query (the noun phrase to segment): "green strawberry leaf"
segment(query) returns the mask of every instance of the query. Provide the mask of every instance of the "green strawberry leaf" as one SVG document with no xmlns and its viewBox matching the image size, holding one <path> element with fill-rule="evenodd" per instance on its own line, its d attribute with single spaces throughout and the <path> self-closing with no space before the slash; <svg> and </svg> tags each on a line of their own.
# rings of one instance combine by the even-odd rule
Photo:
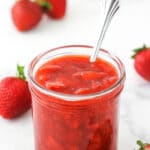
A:
<svg viewBox="0 0 150 150">
<path fill-rule="evenodd" d="M 41 1 L 40 7 L 41 5 L 42 9 L 46 11 L 47 10 L 51 10 L 52 9 L 52 5 L 48 2 L 47 1 L 43 1 L 42 3 Z"/>
<path fill-rule="evenodd" d="M 145 150 L 145 148 L 148 144 L 149 143 L 144 143 L 140 140 L 136 140 L 138 141 L 136 142 L 139 147 L 139 150 Z"/>
<path fill-rule="evenodd" d="M 22 79 L 25 80 L 26 80 L 26 78 L 24 72 L 24 66 L 19 66 L 21 65 L 17 64 L 17 71 L 16 75 L 17 77 Z"/>
<path fill-rule="evenodd" d="M 134 59 L 137 54 L 142 51 L 146 49 L 147 47 L 144 43 L 143 47 L 139 48 L 133 50 L 134 53 L 131 58 L 133 58 Z"/>
</svg>

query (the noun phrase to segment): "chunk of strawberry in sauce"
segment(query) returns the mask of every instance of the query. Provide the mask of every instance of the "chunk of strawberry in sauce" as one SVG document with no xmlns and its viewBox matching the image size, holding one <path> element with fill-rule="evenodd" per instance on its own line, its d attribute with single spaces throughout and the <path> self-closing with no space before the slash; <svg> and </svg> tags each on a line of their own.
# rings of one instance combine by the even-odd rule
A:
<svg viewBox="0 0 150 150">
<path fill-rule="evenodd" d="M 81 72 L 77 72 L 72 75 L 75 77 L 80 77 L 85 80 L 93 80 L 102 78 L 106 76 L 106 74 L 102 72 L 90 71 L 79 71 Z"/>
<path fill-rule="evenodd" d="M 111 145 L 112 138 L 113 132 L 111 124 L 109 120 L 107 120 L 104 122 L 99 124 L 99 128 L 98 126 L 95 126 L 95 132 L 91 132 L 93 133 L 94 133 L 94 134 L 91 139 L 88 146 L 88 150 L 109 150 Z"/>
<path fill-rule="evenodd" d="M 52 73 L 59 71 L 61 68 L 60 66 L 56 65 L 45 64 L 40 68 L 38 70 L 39 76 L 37 78 L 37 82 L 38 80 L 41 84 L 42 83 L 50 79 L 52 75 Z"/>
<path fill-rule="evenodd" d="M 44 64 L 40 69 L 39 67 L 39 71 L 41 71 L 43 73 L 49 73 L 57 71 L 61 69 L 61 66 L 57 65 Z"/>
<path fill-rule="evenodd" d="M 89 88 L 80 88 L 78 89 L 73 93 L 78 94 L 87 94 L 91 91 L 90 90 Z"/>
<path fill-rule="evenodd" d="M 47 89 L 54 90 L 56 90 L 61 89 L 66 87 L 66 86 L 63 82 L 55 81 L 46 81 L 45 85 Z"/>
</svg>

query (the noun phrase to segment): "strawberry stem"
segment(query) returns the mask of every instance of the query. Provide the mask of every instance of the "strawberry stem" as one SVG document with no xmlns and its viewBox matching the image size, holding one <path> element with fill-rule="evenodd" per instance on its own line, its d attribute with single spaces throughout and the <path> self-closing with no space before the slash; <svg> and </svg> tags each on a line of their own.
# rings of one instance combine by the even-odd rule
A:
<svg viewBox="0 0 150 150">
<path fill-rule="evenodd" d="M 51 10 L 52 9 L 52 5 L 48 2 L 47 1 L 43 1 L 43 3 L 42 1 L 40 5 L 43 9 L 44 10 Z"/>
<path fill-rule="evenodd" d="M 24 72 L 24 66 L 19 66 L 21 65 L 17 64 L 17 71 L 16 75 L 17 77 L 22 79 L 25 80 L 26 80 L 26 78 Z"/>
<path fill-rule="evenodd" d="M 46 12 L 52 9 L 52 7 L 51 3 L 47 0 L 35 0 L 38 5 L 42 8 L 44 12 Z"/>
<path fill-rule="evenodd" d="M 145 50 L 147 47 L 144 43 L 143 47 L 139 48 L 133 50 L 134 54 L 130 57 L 134 59 L 137 54 L 141 51 Z"/>
<path fill-rule="evenodd" d="M 140 140 L 138 140 L 137 143 L 138 146 L 139 144 L 139 150 L 144 150 L 147 145 L 147 143 L 144 143 Z"/>
</svg>

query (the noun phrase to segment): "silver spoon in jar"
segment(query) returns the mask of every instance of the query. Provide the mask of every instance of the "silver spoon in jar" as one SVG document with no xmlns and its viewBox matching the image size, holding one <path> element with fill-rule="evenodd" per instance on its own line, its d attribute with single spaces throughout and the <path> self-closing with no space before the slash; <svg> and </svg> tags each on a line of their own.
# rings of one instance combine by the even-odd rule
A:
<svg viewBox="0 0 150 150">
<path fill-rule="evenodd" d="M 104 3 L 107 5 L 109 5 L 107 6 L 109 7 L 105 6 L 107 10 L 106 9 L 106 14 L 105 16 L 103 25 L 101 31 L 100 36 L 96 45 L 96 47 L 95 47 L 93 52 L 90 58 L 90 62 L 92 63 L 96 61 L 97 56 L 102 44 L 104 38 L 107 30 L 110 24 L 112 19 L 120 7 L 120 5 L 119 0 L 106 0 L 108 1 Z"/>
</svg>

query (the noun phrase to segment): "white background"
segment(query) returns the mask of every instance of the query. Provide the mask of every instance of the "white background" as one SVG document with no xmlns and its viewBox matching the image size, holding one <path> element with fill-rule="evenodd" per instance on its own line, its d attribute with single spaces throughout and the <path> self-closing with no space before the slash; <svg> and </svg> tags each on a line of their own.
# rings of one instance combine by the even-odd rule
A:
<svg viewBox="0 0 150 150">
<path fill-rule="evenodd" d="M 125 88 L 121 98 L 120 115 L 119 147 L 119 150 L 133 150 L 135 147 L 137 139 L 142 139 L 150 142 L 150 119 L 147 118 L 150 114 L 150 84 L 142 79 L 135 71 L 133 65 L 133 61 L 130 57 L 132 54 L 132 49 L 141 46 L 145 43 L 150 46 L 150 0 L 121 0 L 121 9 L 111 24 L 102 47 L 114 53 L 124 62 L 126 68 L 127 76 Z M 51 20 L 44 16 L 38 27 L 31 31 L 25 33 L 21 33 L 17 31 L 12 22 L 10 13 L 12 5 L 16 1 L 10 0 L 1 0 L 0 9 L 0 77 L 7 75 L 13 75 L 15 72 L 17 62 L 27 67 L 31 60 L 38 54 L 44 51 L 58 46 L 72 44 L 78 44 L 95 45 L 100 29 L 100 11 L 99 0 L 68 0 L 68 9 L 66 17 L 62 20 Z M 31 111 L 29 111 L 17 119 L 9 121 L 0 118 L 0 150 L 34 150 L 33 133 Z"/>
</svg>

